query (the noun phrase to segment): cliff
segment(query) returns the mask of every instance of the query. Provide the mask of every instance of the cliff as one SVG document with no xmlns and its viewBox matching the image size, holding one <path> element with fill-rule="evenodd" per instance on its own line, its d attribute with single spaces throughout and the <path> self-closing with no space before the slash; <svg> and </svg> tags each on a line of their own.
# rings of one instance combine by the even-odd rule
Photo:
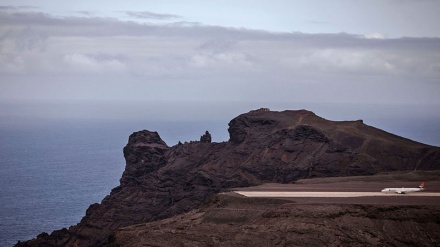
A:
<svg viewBox="0 0 440 247">
<path fill-rule="evenodd" d="M 364 124 L 362 121 L 330 121 L 317 116 L 313 113 L 305 110 L 276 112 L 261 109 L 237 116 L 229 124 L 230 138 L 228 142 L 212 143 L 208 141 L 180 144 L 170 147 L 161 139 L 158 133 L 145 130 L 131 134 L 128 143 L 124 149 L 126 168 L 118 186 L 99 204 L 91 205 L 80 223 L 67 229 L 55 231 L 51 234 L 42 233 L 35 239 L 23 243 L 19 243 L 15 246 L 104 246 L 113 232 L 119 228 L 166 218 L 192 210 L 217 193 L 235 187 L 243 187 L 260 184 L 265 182 L 292 183 L 301 178 L 362 175 L 369 175 L 384 171 L 407 170 L 434 170 L 440 168 L 440 148 L 425 145 L 394 135 Z"/>
</svg>

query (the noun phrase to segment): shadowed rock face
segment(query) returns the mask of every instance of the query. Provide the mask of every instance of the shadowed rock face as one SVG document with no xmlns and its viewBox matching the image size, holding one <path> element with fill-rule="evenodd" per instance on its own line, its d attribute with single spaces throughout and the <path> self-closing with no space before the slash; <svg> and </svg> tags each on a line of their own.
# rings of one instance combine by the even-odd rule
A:
<svg viewBox="0 0 440 247">
<path fill-rule="evenodd" d="M 168 147 L 157 133 L 144 130 L 130 135 L 128 143 L 124 150 L 126 168 L 118 186 L 99 204 L 91 205 L 80 223 L 67 229 L 56 231 L 50 235 L 42 234 L 32 241 L 16 244 L 18 246 L 104 246 L 110 235 L 118 228 L 165 218 L 194 209 L 214 194 L 229 188 L 256 185 L 266 182 L 291 183 L 301 178 L 359 175 L 368 175 L 383 171 L 425 169 L 439 169 L 440 149 L 411 141 L 363 124 L 362 121 L 331 121 L 321 118 L 306 110 L 275 112 L 264 110 L 256 110 L 236 117 L 229 124 L 230 141 L 224 143 L 192 142 Z"/>
</svg>

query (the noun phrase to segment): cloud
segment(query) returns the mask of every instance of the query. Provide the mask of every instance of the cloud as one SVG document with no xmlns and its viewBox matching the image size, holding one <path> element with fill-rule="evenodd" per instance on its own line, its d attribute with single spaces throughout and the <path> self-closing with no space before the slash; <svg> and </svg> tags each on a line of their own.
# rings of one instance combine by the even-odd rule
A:
<svg viewBox="0 0 440 247">
<path fill-rule="evenodd" d="M 211 39 L 213 40 L 208 40 L 200 45 L 198 48 L 202 51 L 207 51 L 216 53 L 228 51 L 232 50 L 234 46 L 237 42 L 231 41 L 233 40 L 221 39 Z"/>
<path fill-rule="evenodd" d="M 91 11 L 75 11 L 75 13 L 76 13 L 87 16 L 92 16 L 96 14 L 95 12 Z"/>
<path fill-rule="evenodd" d="M 242 68 L 247 67 L 251 68 L 253 66 L 253 62 L 251 56 L 243 53 L 235 53 L 231 52 L 219 53 L 201 52 L 196 54 L 191 57 L 191 65 L 195 67 L 201 68 L 214 67 L 230 67 L 230 69 L 237 68 L 237 66 Z"/>
<path fill-rule="evenodd" d="M 397 102 L 406 100 L 438 102 L 433 92 L 440 90 L 440 38 L 416 38 L 378 39 L 379 33 L 367 37 L 345 33 L 329 34 L 280 33 L 213 26 L 205 26 L 198 23 L 177 23 L 158 24 L 129 22 L 112 18 L 86 17 L 55 17 L 44 12 L 4 9 L 0 9 L 0 97 L 21 97 L 25 91 L 34 97 L 56 97 L 51 94 L 31 87 L 20 88 L 14 81 L 28 80 L 27 85 L 35 84 L 48 85 L 52 77 L 65 78 L 59 81 L 70 81 L 76 78 L 79 83 L 91 82 L 108 89 L 105 94 L 101 89 L 86 95 L 92 98 L 151 98 L 165 100 L 169 98 L 191 100 L 216 98 L 220 100 L 225 97 L 231 100 L 251 100 L 255 99 L 276 100 L 311 100 L 316 99 L 334 101 L 379 100 Z M 81 98 L 87 85 L 79 89 L 63 96 Z M 113 82 L 112 88 L 103 82 Z M 178 18 L 166 15 L 162 18 Z M 57 97 L 62 97 L 63 93 L 59 92 Z M 411 97 L 415 92 L 419 92 L 417 96 Z M 212 95 L 204 91 L 214 91 Z"/>
<path fill-rule="evenodd" d="M 25 64 L 29 56 L 39 56 L 55 67 L 59 66 L 59 61 L 69 61 L 72 67 L 62 67 L 53 71 L 66 71 L 74 67 L 78 69 L 82 66 L 73 66 L 74 62 L 85 64 L 88 60 L 90 66 L 100 64 L 102 69 L 87 69 L 88 73 L 108 68 L 110 73 L 115 72 L 110 64 L 125 64 L 127 70 L 135 74 L 144 73 L 146 69 L 135 64 L 143 64 L 150 68 L 168 67 L 167 63 L 173 64 L 181 70 L 201 67 L 222 70 L 229 66 L 246 71 L 254 65 L 264 70 L 289 70 L 293 69 L 302 73 L 313 73 L 317 72 L 403 75 L 416 73 L 422 76 L 431 76 L 438 77 L 437 67 L 439 53 L 440 39 L 411 39 L 407 38 L 395 39 L 382 39 L 382 34 L 372 34 L 366 38 L 357 35 L 341 34 L 272 33 L 261 31 L 194 25 L 166 24 L 162 25 L 144 24 L 120 21 L 116 19 L 83 17 L 57 18 L 41 12 L 21 12 L 13 13 L 0 11 L 0 44 L 2 64 L 15 64 L 13 71 L 30 68 Z M 131 57 L 125 61 L 117 59 L 100 60 L 89 54 L 98 54 L 109 57 Z M 166 68 L 153 71 L 166 71 L 173 73 L 177 70 Z M 32 66 L 34 73 L 45 73 L 42 67 L 40 72 Z"/>
<path fill-rule="evenodd" d="M 126 65 L 118 58 L 105 55 L 85 54 L 72 53 L 63 55 L 63 60 L 65 64 L 75 71 L 93 73 L 107 73 L 111 71 L 111 73 L 120 73 L 126 71 Z"/>
<path fill-rule="evenodd" d="M 34 10 L 39 8 L 35 6 L 14 6 L 8 5 L 10 6 L 0 6 L 0 11 L 10 10 L 13 11 L 17 11 L 22 10 L 20 11 L 27 10 Z"/>
<path fill-rule="evenodd" d="M 182 17 L 177 15 L 167 14 L 163 14 L 155 13 L 147 11 L 127 11 L 126 14 L 130 17 L 132 17 L 140 19 L 149 19 L 162 20 L 177 19 L 181 19 Z"/>
<path fill-rule="evenodd" d="M 370 39 L 384 39 L 387 37 L 383 34 L 379 33 L 369 33 L 371 34 L 367 34 L 366 33 L 365 38 Z"/>
<path fill-rule="evenodd" d="M 331 23 L 327 21 L 313 20 L 306 20 L 306 22 L 314 25 L 327 25 Z"/>
</svg>

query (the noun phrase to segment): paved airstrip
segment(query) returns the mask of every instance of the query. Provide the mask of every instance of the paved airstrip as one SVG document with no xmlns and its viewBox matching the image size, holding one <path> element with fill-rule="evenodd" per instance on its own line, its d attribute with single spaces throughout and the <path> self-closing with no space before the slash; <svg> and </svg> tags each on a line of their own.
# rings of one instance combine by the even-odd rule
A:
<svg viewBox="0 0 440 247">
<path fill-rule="evenodd" d="M 258 199 L 259 198 L 269 198 L 286 200 L 298 204 L 377 204 L 400 205 L 433 205 L 440 206 L 440 181 L 429 181 L 425 182 L 425 191 L 402 194 L 392 193 L 382 193 L 381 190 L 385 188 L 415 188 L 421 183 L 418 181 L 374 181 L 370 182 L 362 181 L 348 181 L 340 182 L 339 181 L 328 183 L 308 183 L 280 184 L 270 183 L 257 186 L 242 188 L 236 188 L 231 191 L 232 195 Z M 311 180 L 307 182 L 320 181 L 318 180 Z"/>
<path fill-rule="evenodd" d="M 392 193 L 370 192 L 290 192 L 282 191 L 284 192 L 268 191 L 236 191 L 234 192 L 247 197 L 268 198 L 305 198 L 303 197 L 312 198 L 338 198 L 361 197 L 377 197 L 396 196 L 403 197 L 401 196 L 422 197 L 440 197 L 440 193 L 421 192 L 417 192 L 402 194 Z"/>
</svg>

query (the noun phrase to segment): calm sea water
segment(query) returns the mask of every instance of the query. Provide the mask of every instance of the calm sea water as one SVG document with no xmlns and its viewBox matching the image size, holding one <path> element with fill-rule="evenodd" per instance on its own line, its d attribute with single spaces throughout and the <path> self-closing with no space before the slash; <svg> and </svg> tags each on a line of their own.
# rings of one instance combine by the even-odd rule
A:
<svg viewBox="0 0 440 247">
<path fill-rule="evenodd" d="M 55 120 L 21 119 L 12 121 L 0 121 L 0 246 L 11 246 L 19 240 L 31 239 L 42 232 L 49 232 L 78 223 L 90 204 L 99 202 L 118 184 L 125 166 L 122 150 L 132 132 L 144 129 L 157 131 L 170 147 L 180 141 L 198 140 L 205 130 L 210 130 L 214 141 L 224 141 L 228 139 L 227 121 L 188 121 L 180 122 L 172 121 L 152 122 L 136 120 Z M 366 123 L 414 140 L 440 146 L 440 126 L 436 120 L 429 119 L 414 121 L 404 121 L 400 119 L 370 120 Z"/>
</svg>

